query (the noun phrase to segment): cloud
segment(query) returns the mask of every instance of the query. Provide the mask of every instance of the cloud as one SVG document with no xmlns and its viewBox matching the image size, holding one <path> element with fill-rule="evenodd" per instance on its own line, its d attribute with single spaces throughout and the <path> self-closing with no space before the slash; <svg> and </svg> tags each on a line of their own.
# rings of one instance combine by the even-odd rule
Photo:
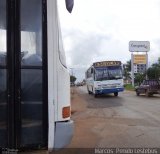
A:
<svg viewBox="0 0 160 154">
<path fill-rule="evenodd" d="M 133 40 L 142 41 L 150 41 L 151 49 L 148 54 L 149 56 L 149 62 L 152 63 L 157 60 L 157 57 L 160 57 L 160 29 L 159 31 L 160 23 L 160 1 L 158 0 L 98 0 L 75 0 L 75 5 L 72 14 L 67 13 L 64 5 L 60 2 L 64 2 L 64 0 L 58 0 L 60 9 L 60 18 L 62 29 L 62 34 L 64 42 L 64 46 L 66 51 L 67 62 L 70 68 L 72 67 L 83 70 L 90 66 L 94 61 L 111 60 L 120 60 L 124 63 L 129 60 L 131 56 L 128 47 L 129 41 Z"/>
<path fill-rule="evenodd" d="M 109 35 L 99 34 L 93 32 L 91 33 L 85 33 L 81 31 L 73 31 L 72 29 L 72 32 L 67 34 L 71 37 L 73 34 L 74 36 L 74 40 L 72 40 L 72 48 L 69 49 L 69 51 L 67 51 L 67 53 L 71 58 L 72 60 L 70 64 L 73 66 L 87 66 L 92 64 L 94 60 L 101 56 L 101 46 L 104 41 L 108 42 L 111 38 Z M 67 40 L 65 43 L 65 36 L 64 39 L 64 46 L 66 45 L 67 47 Z"/>
<path fill-rule="evenodd" d="M 157 62 L 158 58 L 159 56 L 160 58 L 160 38 L 158 39 L 153 40 L 150 44 L 151 48 L 151 51 L 148 52 L 149 58 L 149 65 L 151 65 L 153 63 Z"/>
</svg>

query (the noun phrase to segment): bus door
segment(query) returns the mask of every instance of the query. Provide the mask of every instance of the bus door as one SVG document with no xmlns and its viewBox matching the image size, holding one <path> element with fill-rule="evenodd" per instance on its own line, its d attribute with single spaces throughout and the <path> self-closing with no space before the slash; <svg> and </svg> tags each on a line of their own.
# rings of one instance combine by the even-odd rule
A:
<svg viewBox="0 0 160 154">
<path fill-rule="evenodd" d="M 48 115 L 47 108 L 48 108 L 47 103 L 47 57 L 46 14 L 46 0 L 0 0 L 0 148 L 10 148 L 15 149 L 19 148 L 36 147 L 43 147 L 47 145 L 47 137 L 48 133 L 47 128 Z"/>
</svg>

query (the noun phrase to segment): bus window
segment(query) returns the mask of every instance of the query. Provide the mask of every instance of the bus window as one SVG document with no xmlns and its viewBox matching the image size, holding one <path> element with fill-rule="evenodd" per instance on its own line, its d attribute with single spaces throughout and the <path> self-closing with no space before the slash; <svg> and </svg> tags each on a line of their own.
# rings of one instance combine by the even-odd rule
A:
<svg viewBox="0 0 160 154">
<path fill-rule="evenodd" d="M 7 116 L 6 118 L 7 112 L 7 63 L 6 59 L 7 55 L 6 49 L 7 43 L 7 39 L 6 22 L 6 0 L 0 0 L 0 146 L 3 147 L 1 146 L 5 147 L 7 143 L 7 121 L 6 123 Z"/>
<path fill-rule="evenodd" d="M 43 96 L 42 87 L 43 83 L 42 78 L 43 74 L 42 63 L 42 2 L 38 0 L 31 1 L 25 0 L 21 0 L 21 54 L 23 54 L 21 61 L 21 88 L 22 92 L 21 101 L 21 119 L 22 123 L 21 128 L 22 132 L 21 137 L 21 145 L 35 144 L 40 145 L 44 144 L 43 135 Z M 31 134 L 34 133 L 34 136 Z"/>
<path fill-rule="evenodd" d="M 97 81 L 106 80 L 108 79 L 108 69 L 106 68 L 97 68 L 96 71 L 95 75 L 96 73 L 96 79 Z"/>
<path fill-rule="evenodd" d="M 121 67 L 117 66 L 111 66 L 109 67 L 108 68 L 108 72 L 110 80 L 111 79 L 122 79 L 122 71 Z"/>
</svg>

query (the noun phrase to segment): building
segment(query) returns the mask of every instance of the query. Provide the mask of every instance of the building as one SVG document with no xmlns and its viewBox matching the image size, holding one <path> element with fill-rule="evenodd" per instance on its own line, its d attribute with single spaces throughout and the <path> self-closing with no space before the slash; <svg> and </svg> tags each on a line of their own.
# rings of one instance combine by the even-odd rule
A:
<svg viewBox="0 0 160 154">
<path fill-rule="evenodd" d="M 146 64 L 134 64 L 134 73 L 145 73 L 147 68 L 146 69 Z"/>
</svg>

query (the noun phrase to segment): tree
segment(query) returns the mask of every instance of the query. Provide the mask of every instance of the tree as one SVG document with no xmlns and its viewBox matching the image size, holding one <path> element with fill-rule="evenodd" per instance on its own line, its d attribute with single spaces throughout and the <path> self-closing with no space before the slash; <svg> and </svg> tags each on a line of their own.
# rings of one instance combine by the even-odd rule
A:
<svg viewBox="0 0 160 154">
<path fill-rule="evenodd" d="M 75 76 L 71 75 L 70 76 L 70 81 L 71 83 L 75 83 L 75 82 L 77 78 Z"/>
<path fill-rule="evenodd" d="M 160 56 L 158 59 L 158 62 L 153 64 L 152 65 L 149 69 L 148 67 L 147 74 L 148 78 L 151 79 L 159 79 L 160 77 Z"/>
<path fill-rule="evenodd" d="M 149 68 L 148 67 L 147 74 L 147 75 L 149 79 L 159 79 L 160 77 L 160 68 L 158 68 L 158 67 L 154 65 L 155 66 L 153 66 Z"/>
<path fill-rule="evenodd" d="M 145 78 L 146 74 L 144 73 L 138 73 L 135 75 L 135 79 L 133 80 L 135 80 L 135 84 L 140 85 L 143 81 Z"/>
<path fill-rule="evenodd" d="M 130 73 L 125 69 L 124 68 L 123 75 L 127 81 L 128 78 L 129 80 L 130 78 Z"/>
<path fill-rule="evenodd" d="M 158 59 L 158 64 L 160 68 L 160 56 Z"/>
<path fill-rule="evenodd" d="M 128 62 L 127 60 L 126 69 L 129 73 L 130 71 L 131 73 L 131 60 L 129 60 Z"/>
<path fill-rule="evenodd" d="M 127 80 L 131 78 L 130 76 L 131 68 L 131 60 L 129 60 L 129 62 L 128 60 L 124 66 L 123 64 L 123 75 L 125 78 Z"/>
</svg>

